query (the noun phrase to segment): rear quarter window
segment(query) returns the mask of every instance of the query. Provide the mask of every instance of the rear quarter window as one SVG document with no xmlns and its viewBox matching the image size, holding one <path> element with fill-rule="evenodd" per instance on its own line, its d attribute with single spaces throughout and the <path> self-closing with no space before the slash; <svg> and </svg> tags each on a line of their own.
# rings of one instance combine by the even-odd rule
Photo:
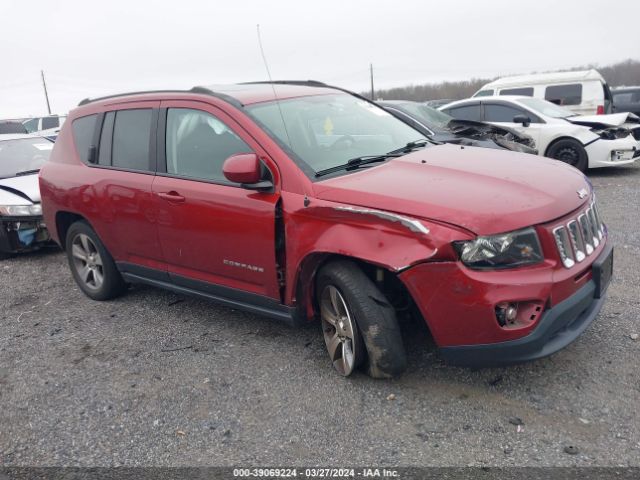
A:
<svg viewBox="0 0 640 480">
<path fill-rule="evenodd" d="M 545 95 L 546 100 L 558 105 L 578 105 L 582 103 L 582 84 L 569 84 L 565 85 L 546 86 Z"/>
<path fill-rule="evenodd" d="M 73 131 L 73 135 L 77 152 L 82 162 L 88 163 L 89 149 L 92 144 L 96 127 L 98 115 L 95 114 L 75 119 L 72 124 Z"/>
<path fill-rule="evenodd" d="M 486 90 L 482 90 L 478 92 L 474 95 L 474 97 L 478 97 L 493 96 L 494 94 L 494 90 L 492 89 L 488 89 Z"/>
</svg>

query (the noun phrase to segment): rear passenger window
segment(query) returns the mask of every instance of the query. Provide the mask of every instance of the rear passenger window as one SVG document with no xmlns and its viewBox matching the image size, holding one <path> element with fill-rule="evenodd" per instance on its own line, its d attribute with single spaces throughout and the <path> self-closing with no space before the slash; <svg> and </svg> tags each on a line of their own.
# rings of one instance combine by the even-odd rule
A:
<svg viewBox="0 0 640 480">
<path fill-rule="evenodd" d="M 480 121 L 480 104 L 476 104 L 474 105 L 469 105 L 447 109 L 445 112 L 457 119 L 465 120 Z"/>
<path fill-rule="evenodd" d="M 113 137 L 111 157 L 112 157 L 112 166 L 131 170 L 150 171 L 149 151 L 151 127 L 152 109 L 134 109 L 130 110 L 120 110 L 115 112 L 115 119 L 113 131 Z"/>
<path fill-rule="evenodd" d="M 545 91 L 545 98 L 546 100 L 558 105 L 579 105 L 582 101 L 582 84 L 570 84 L 566 85 L 548 86 Z"/>
<path fill-rule="evenodd" d="M 167 173 L 191 178 L 228 183 L 222 169 L 224 161 L 230 156 L 240 153 L 251 153 L 252 149 L 222 121 L 207 112 L 190 109 L 173 108 L 168 110 L 166 133 L 166 149 Z"/>
<path fill-rule="evenodd" d="M 509 95 L 524 96 L 528 96 L 533 97 L 533 93 L 534 89 L 531 87 L 522 87 L 524 88 L 520 88 L 502 89 L 499 94 L 500 95 Z"/>
<path fill-rule="evenodd" d="M 89 148 L 92 144 L 95 131 L 98 114 L 91 115 L 75 119 L 72 124 L 74 140 L 78 154 L 82 162 L 88 163 Z"/>
</svg>

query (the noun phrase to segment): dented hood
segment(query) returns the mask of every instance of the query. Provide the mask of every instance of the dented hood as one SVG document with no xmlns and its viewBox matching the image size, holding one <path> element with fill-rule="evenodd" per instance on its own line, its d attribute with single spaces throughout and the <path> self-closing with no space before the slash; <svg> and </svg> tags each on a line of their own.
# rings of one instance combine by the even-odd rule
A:
<svg viewBox="0 0 640 480">
<path fill-rule="evenodd" d="M 388 211 L 421 218 L 431 219 L 460 226 L 480 235 L 500 233 L 550 221 L 573 211 L 588 201 L 589 197 L 580 198 L 579 190 L 592 191 L 584 175 L 576 169 L 558 161 L 506 151 L 448 145 L 427 148 L 399 158 L 392 159 L 381 165 L 319 182 L 314 185 L 316 197 L 324 200 Z"/>
<path fill-rule="evenodd" d="M 40 203 L 41 200 L 40 195 L 38 179 L 38 174 L 0 179 L 0 204 L 7 205 L 28 205 L 32 203 Z"/>
<path fill-rule="evenodd" d="M 640 118 L 634 114 L 629 112 L 624 112 L 615 114 L 603 115 L 581 116 L 569 117 L 565 119 L 572 123 L 585 126 L 605 128 L 608 127 L 618 127 L 627 124 L 640 124 Z"/>
</svg>

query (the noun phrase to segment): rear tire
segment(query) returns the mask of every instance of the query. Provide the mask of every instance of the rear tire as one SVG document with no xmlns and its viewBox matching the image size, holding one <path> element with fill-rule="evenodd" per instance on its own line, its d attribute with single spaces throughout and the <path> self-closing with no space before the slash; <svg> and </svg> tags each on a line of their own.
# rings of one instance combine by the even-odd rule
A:
<svg viewBox="0 0 640 480">
<path fill-rule="evenodd" d="M 101 301 L 112 299 L 122 294 L 126 289 L 126 284 L 117 268 L 113 259 L 102 243 L 93 229 L 85 221 L 79 221 L 72 224 L 67 232 L 65 245 L 69 263 L 74 279 L 82 291 L 90 298 Z"/>
<path fill-rule="evenodd" d="M 368 375 L 374 378 L 389 378 L 397 376 L 406 369 L 406 355 L 394 309 L 386 298 L 375 285 L 354 262 L 343 260 L 328 263 L 318 272 L 316 283 L 316 298 L 320 307 L 325 342 L 335 368 L 341 375 L 348 376 L 361 364 L 365 364 Z M 341 332 L 345 343 L 350 343 L 353 355 L 352 362 L 344 361 L 344 352 L 349 353 L 349 348 L 342 347 L 342 352 L 335 348 L 336 336 L 340 337 Z M 331 292 L 337 293 L 334 304 L 342 302 L 344 307 L 332 308 L 326 304 L 327 298 L 331 299 Z M 352 333 L 350 342 L 348 333 Z M 340 322 L 344 322 L 344 330 Z"/>
<path fill-rule="evenodd" d="M 588 170 L 588 155 L 582 144 L 576 140 L 572 139 L 561 139 L 551 145 L 547 151 L 547 157 L 562 161 L 571 165 L 584 173 Z"/>
<path fill-rule="evenodd" d="M 8 252 L 4 252 L 0 251 L 0 261 L 8 259 L 12 257 L 13 255 L 13 254 Z"/>
</svg>

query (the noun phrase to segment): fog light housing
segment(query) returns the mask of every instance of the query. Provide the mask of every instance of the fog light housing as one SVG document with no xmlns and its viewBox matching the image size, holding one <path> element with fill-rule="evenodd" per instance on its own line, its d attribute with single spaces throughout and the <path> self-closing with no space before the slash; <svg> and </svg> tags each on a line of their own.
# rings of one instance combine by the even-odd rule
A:
<svg viewBox="0 0 640 480">
<path fill-rule="evenodd" d="M 513 324 L 517 317 L 518 307 L 518 303 L 502 303 L 495 306 L 496 318 L 500 326 L 504 327 L 508 324 Z"/>
</svg>

